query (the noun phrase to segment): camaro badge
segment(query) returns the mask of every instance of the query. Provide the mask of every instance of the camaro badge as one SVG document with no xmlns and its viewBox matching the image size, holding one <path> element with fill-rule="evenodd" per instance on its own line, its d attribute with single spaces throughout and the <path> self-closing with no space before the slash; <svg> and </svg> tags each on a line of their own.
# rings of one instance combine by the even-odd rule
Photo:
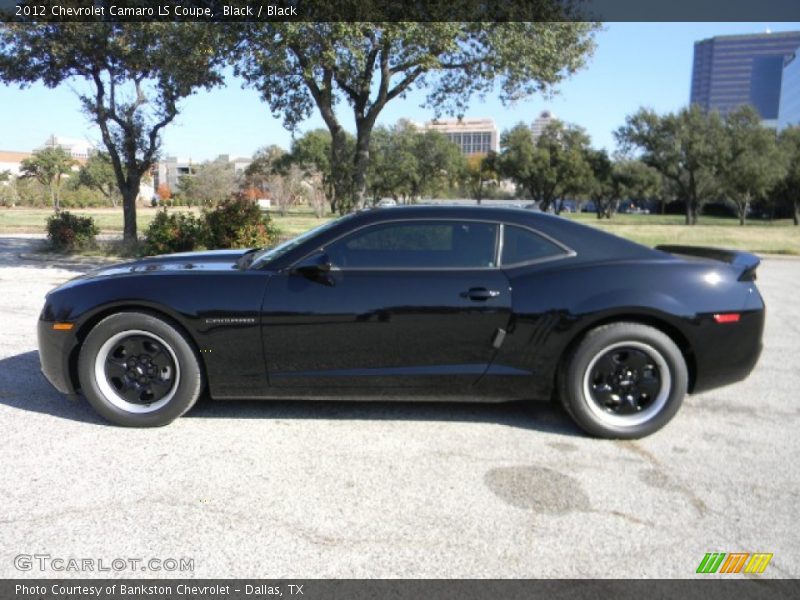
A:
<svg viewBox="0 0 800 600">
<path fill-rule="evenodd" d="M 241 318 L 206 318 L 204 322 L 208 325 L 248 325 L 255 324 L 256 319 L 252 317 L 245 317 Z"/>
</svg>

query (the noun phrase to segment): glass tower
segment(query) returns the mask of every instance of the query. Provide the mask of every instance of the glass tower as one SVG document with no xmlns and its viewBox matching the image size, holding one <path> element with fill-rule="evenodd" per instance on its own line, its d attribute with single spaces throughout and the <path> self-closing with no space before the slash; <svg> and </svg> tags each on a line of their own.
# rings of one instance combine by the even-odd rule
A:
<svg viewBox="0 0 800 600">
<path fill-rule="evenodd" d="M 800 126 L 800 52 L 791 58 L 785 63 L 783 71 L 778 122 L 778 129 L 781 130 L 787 127 L 795 127 Z"/>
<path fill-rule="evenodd" d="M 717 110 L 723 115 L 744 104 L 753 105 L 767 124 L 776 124 L 778 117 L 783 67 L 785 61 L 800 45 L 800 32 L 777 32 L 764 34 L 720 36 L 695 42 L 690 102 L 699 105 L 706 111 Z"/>
</svg>

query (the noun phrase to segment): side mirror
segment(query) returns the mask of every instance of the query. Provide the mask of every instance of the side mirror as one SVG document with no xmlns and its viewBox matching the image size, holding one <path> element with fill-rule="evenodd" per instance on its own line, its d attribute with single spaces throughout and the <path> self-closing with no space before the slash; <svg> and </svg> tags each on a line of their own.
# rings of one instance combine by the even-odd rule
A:
<svg viewBox="0 0 800 600">
<path fill-rule="evenodd" d="M 331 270 L 332 266 L 329 256 L 324 251 L 320 250 L 304 259 L 295 265 L 293 270 L 306 276 L 316 276 L 328 273 Z"/>
</svg>

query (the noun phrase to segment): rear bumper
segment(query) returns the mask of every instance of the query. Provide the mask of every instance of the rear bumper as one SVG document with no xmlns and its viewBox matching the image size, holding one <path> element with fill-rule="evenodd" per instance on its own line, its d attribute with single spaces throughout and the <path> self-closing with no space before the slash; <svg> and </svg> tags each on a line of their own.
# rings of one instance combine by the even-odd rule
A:
<svg viewBox="0 0 800 600">
<path fill-rule="evenodd" d="M 740 322 L 720 324 L 715 322 L 712 315 L 703 315 L 697 319 L 693 344 L 696 376 L 690 392 L 697 393 L 741 381 L 749 375 L 757 363 L 762 350 L 762 337 L 766 311 L 762 309 L 742 312 Z"/>
<path fill-rule="evenodd" d="M 37 325 L 37 332 L 39 352 L 42 373 L 55 389 L 64 394 L 74 396 L 77 392 L 70 376 L 70 360 L 77 344 L 74 331 L 58 331 L 52 329 L 53 322 L 40 319 Z"/>
</svg>

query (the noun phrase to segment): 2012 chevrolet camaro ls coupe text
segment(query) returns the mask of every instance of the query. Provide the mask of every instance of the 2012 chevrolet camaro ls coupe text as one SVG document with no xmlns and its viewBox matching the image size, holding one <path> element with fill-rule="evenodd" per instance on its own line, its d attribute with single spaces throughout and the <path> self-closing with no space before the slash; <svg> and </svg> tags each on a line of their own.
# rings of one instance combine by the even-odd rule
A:
<svg viewBox="0 0 800 600">
<path fill-rule="evenodd" d="M 660 428 L 674 416 L 686 395 L 743 379 L 754 367 L 760 351 L 765 307 L 754 282 L 759 259 L 748 253 L 693 247 L 648 248 L 566 219 L 520 209 L 416 206 L 367 210 L 335 220 L 271 249 L 197 252 L 154 257 L 94 270 L 49 292 L 37 327 L 43 373 L 59 391 L 73 396 L 80 391 L 100 414 L 114 423 L 131 426 L 163 426 L 189 410 L 204 390 L 214 399 L 366 399 L 495 401 L 557 397 L 578 425 L 595 436 L 636 439 Z"/>
</svg>

